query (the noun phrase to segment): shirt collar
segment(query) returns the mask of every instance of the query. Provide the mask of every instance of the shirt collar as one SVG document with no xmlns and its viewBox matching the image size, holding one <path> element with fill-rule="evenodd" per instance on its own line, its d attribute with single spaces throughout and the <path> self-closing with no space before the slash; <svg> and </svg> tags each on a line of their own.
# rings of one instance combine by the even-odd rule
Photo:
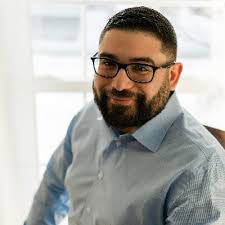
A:
<svg viewBox="0 0 225 225">
<path fill-rule="evenodd" d="M 174 92 L 170 98 L 169 99 L 164 109 L 156 116 L 141 127 L 133 133 L 133 137 L 139 142 L 150 150 L 154 152 L 156 152 L 157 151 L 165 136 L 167 132 L 171 126 L 178 116 L 182 113 L 182 109 L 180 105 L 175 92 Z"/>
</svg>

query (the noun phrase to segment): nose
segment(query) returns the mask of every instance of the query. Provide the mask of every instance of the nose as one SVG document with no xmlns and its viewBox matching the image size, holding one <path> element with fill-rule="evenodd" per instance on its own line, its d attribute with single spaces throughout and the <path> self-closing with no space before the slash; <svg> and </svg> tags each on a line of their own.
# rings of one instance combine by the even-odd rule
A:
<svg viewBox="0 0 225 225">
<path fill-rule="evenodd" d="M 134 82 L 129 79 L 124 68 L 120 68 L 120 69 L 117 75 L 113 78 L 112 83 L 112 88 L 114 88 L 118 90 L 118 91 L 122 91 L 123 90 L 132 88 L 134 84 Z"/>
</svg>

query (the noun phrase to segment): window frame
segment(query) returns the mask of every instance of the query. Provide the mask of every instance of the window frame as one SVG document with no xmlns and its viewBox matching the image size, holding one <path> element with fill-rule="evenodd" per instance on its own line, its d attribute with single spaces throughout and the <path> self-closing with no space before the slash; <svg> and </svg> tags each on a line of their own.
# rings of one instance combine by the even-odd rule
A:
<svg viewBox="0 0 225 225">
<path fill-rule="evenodd" d="M 33 85 L 34 97 L 37 93 L 44 92 L 59 92 L 63 93 L 68 92 L 81 92 L 85 95 L 92 91 L 92 80 L 87 80 L 86 60 L 87 58 L 87 39 L 86 16 L 87 6 L 92 5 L 99 6 L 118 3 L 122 5 L 124 4 L 133 5 L 145 5 L 156 9 L 163 6 L 164 7 L 203 7 L 212 8 L 212 10 L 216 12 L 217 9 L 223 7 L 225 15 L 225 10 L 224 1 L 212 0 L 186 0 L 182 1 L 178 0 L 156 0 L 149 2 L 148 0 L 144 1 L 141 1 L 137 4 L 136 0 L 96 0 L 46 0 L 34 0 L 35 3 L 43 4 L 55 2 L 58 3 L 70 3 L 79 5 L 81 10 L 80 18 L 81 30 L 82 38 L 81 36 L 82 46 L 81 50 L 82 66 L 82 72 L 84 80 L 82 81 L 65 81 L 48 77 L 43 77 L 33 76 Z M 193 93 L 197 93 L 202 92 L 197 85 L 194 85 L 196 81 L 192 80 L 189 86 L 185 85 L 183 81 L 178 87 L 178 92 L 189 93 L 190 91 Z M 211 85 L 211 82 L 204 81 L 201 82 L 202 90 L 209 89 Z M 223 68 L 222 62 L 213 62 L 215 66 L 213 66 Z M 216 85 L 220 85 L 221 83 L 217 81 Z M 225 44 L 223 47 L 225 53 Z M 37 122 L 35 119 L 35 125 Z M 225 39 L 225 35 L 223 34 L 223 35 Z M 216 42 L 214 40 L 214 45 Z"/>
</svg>

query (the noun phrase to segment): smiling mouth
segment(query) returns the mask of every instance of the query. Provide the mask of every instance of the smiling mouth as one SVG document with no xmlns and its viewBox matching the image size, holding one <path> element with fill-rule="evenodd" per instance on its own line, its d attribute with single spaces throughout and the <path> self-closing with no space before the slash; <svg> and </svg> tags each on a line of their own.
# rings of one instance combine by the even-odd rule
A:
<svg viewBox="0 0 225 225">
<path fill-rule="evenodd" d="M 132 98 L 128 98 L 116 97 L 111 97 L 111 102 L 115 104 L 128 105 L 132 103 L 133 99 Z"/>
</svg>

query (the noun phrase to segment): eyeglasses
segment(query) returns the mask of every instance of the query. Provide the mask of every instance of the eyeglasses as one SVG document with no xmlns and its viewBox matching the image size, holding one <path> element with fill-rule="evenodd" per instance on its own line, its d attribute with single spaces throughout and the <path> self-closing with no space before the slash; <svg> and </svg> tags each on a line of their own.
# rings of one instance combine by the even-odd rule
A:
<svg viewBox="0 0 225 225">
<path fill-rule="evenodd" d="M 174 61 L 160 66 L 158 67 L 146 64 L 140 63 L 121 64 L 111 59 L 104 57 L 97 57 L 97 52 L 91 59 L 93 63 L 94 70 L 96 74 L 105 78 L 109 79 L 113 79 L 118 74 L 120 69 L 122 68 L 125 70 L 128 77 L 131 80 L 138 83 L 148 83 L 152 81 L 154 77 L 155 71 L 162 68 L 168 68 L 176 63 Z"/>
</svg>

